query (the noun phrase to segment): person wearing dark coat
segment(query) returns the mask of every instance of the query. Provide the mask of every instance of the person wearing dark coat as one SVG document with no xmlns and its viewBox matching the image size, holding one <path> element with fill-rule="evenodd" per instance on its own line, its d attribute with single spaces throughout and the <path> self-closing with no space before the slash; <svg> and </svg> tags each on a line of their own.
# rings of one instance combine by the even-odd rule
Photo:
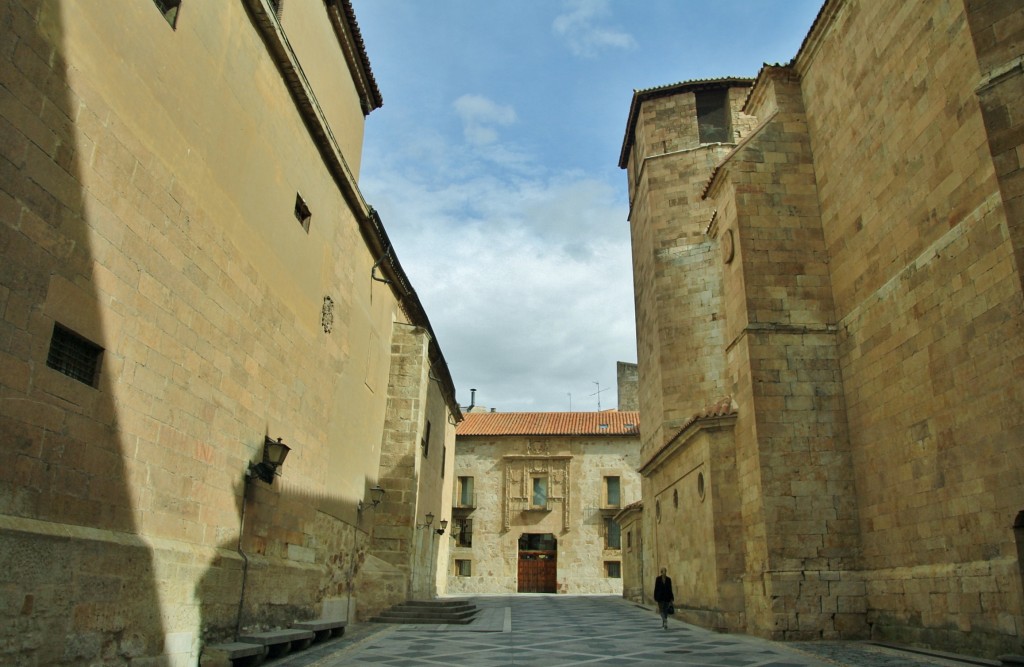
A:
<svg viewBox="0 0 1024 667">
<path fill-rule="evenodd" d="M 660 615 L 662 619 L 663 628 L 667 629 L 667 617 L 669 614 L 668 609 L 674 600 L 674 596 L 672 582 L 671 578 L 667 576 L 667 570 L 662 568 L 659 575 L 656 579 L 654 589 L 654 599 L 658 605 Z"/>
</svg>

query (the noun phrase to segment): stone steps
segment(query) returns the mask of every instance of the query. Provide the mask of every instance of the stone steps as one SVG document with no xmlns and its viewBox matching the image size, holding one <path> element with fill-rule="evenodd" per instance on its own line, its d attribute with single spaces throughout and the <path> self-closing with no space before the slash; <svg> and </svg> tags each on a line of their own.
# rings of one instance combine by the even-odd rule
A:
<svg viewBox="0 0 1024 667">
<path fill-rule="evenodd" d="M 463 625 L 471 623 L 478 612 L 477 607 L 465 600 L 432 600 L 428 601 L 408 601 L 383 612 L 371 621 L 378 623 L 409 624 L 452 624 Z"/>
</svg>

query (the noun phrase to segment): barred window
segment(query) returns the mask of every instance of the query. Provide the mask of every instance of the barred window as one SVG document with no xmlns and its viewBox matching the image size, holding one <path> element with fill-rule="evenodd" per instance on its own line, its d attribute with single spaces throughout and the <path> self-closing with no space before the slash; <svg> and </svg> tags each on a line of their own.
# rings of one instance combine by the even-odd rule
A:
<svg viewBox="0 0 1024 667">
<path fill-rule="evenodd" d="M 47 366 L 83 383 L 93 387 L 97 386 L 103 348 L 59 324 L 55 323 L 47 360 Z"/>
<path fill-rule="evenodd" d="M 472 547 L 472 536 L 473 532 L 472 523 L 472 519 L 466 518 L 455 518 L 456 527 L 455 534 L 457 547 Z"/>
<path fill-rule="evenodd" d="M 621 549 L 621 530 L 619 525 L 611 518 L 605 518 L 605 549 Z"/>
</svg>

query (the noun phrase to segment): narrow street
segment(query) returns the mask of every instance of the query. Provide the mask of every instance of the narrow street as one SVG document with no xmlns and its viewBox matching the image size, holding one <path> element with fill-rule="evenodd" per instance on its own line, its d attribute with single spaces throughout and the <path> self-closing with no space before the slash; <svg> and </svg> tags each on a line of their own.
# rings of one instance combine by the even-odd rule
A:
<svg viewBox="0 0 1024 667">
<path fill-rule="evenodd" d="M 360 624 L 354 627 L 341 639 L 266 664 L 275 667 L 337 667 L 352 665 L 383 665 L 401 667 L 452 665 L 479 667 L 565 667 L 577 665 L 695 666 L 766 667 L 907 667 L 999 664 L 982 661 L 966 662 L 910 653 L 859 642 L 836 642 L 784 644 L 740 635 L 720 634 L 670 619 L 668 630 L 664 630 L 655 611 L 616 597 L 590 596 L 520 595 L 471 598 L 481 610 L 473 624 L 462 626 Z"/>
</svg>

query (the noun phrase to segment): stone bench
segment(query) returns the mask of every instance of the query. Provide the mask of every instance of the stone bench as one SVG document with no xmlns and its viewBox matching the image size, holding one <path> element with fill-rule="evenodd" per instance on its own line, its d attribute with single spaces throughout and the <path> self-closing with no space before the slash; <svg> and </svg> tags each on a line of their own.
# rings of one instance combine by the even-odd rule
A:
<svg viewBox="0 0 1024 667">
<path fill-rule="evenodd" d="M 285 629 L 245 634 L 238 637 L 239 642 L 266 646 L 268 657 L 275 658 L 286 656 L 291 650 L 301 650 L 307 648 L 312 642 L 315 636 L 313 631 L 301 629 Z"/>
<path fill-rule="evenodd" d="M 259 644 L 236 642 L 225 643 L 205 646 L 202 652 L 201 667 L 222 667 L 238 665 L 245 665 L 254 667 L 262 663 L 268 651 L 266 646 Z"/>
<path fill-rule="evenodd" d="M 292 628 L 310 631 L 315 633 L 315 641 L 322 641 L 332 636 L 340 637 L 344 635 L 346 625 L 347 621 L 340 619 L 322 618 L 313 620 L 301 621 L 297 621 L 292 624 Z"/>
</svg>

